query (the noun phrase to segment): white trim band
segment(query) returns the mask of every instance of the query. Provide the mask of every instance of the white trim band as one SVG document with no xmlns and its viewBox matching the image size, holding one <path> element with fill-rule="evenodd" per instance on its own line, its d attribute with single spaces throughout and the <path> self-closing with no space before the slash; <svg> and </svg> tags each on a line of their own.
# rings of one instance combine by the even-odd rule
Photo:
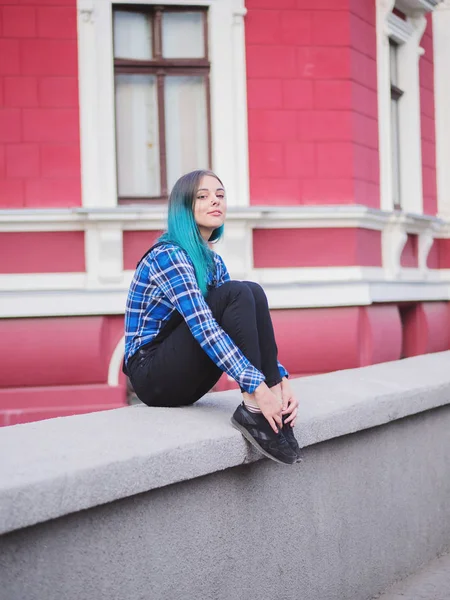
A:
<svg viewBox="0 0 450 600">
<path fill-rule="evenodd" d="M 365 306 L 377 303 L 418 301 L 450 301 L 450 271 L 441 275 L 446 277 L 448 281 L 416 282 L 412 281 L 390 282 L 347 281 L 280 284 L 276 285 L 264 284 L 271 309 L 293 309 L 350 306 Z M 2 303 L 1 318 L 48 317 L 106 315 L 123 315 L 127 293 L 125 289 L 106 291 L 87 291 L 81 290 L 61 291 L 34 291 L 2 293 Z"/>
</svg>

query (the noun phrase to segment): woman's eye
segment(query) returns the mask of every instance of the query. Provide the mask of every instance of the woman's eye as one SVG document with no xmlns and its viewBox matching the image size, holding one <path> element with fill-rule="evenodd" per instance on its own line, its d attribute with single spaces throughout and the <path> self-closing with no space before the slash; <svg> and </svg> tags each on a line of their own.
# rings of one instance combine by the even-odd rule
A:
<svg viewBox="0 0 450 600">
<path fill-rule="evenodd" d="M 200 195 L 202 196 L 199 196 L 196 198 L 201 200 L 206 198 L 206 196 L 204 195 Z"/>
</svg>

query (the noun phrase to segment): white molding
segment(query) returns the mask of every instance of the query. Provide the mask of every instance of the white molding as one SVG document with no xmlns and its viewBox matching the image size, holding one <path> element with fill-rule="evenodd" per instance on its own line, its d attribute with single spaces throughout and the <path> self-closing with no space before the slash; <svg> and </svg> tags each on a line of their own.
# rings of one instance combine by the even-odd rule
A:
<svg viewBox="0 0 450 600">
<path fill-rule="evenodd" d="M 86 229 L 85 234 L 85 244 L 86 266 L 88 287 L 96 287 L 100 284 L 109 285 L 120 284 L 123 279 L 123 248 L 122 231 L 114 224 L 89 224 Z"/>
<path fill-rule="evenodd" d="M 405 276 L 403 280 L 394 282 L 378 281 L 319 281 L 307 283 L 264 284 L 271 309 L 289 309 L 349 306 L 362 306 L 378 303 L 416 301 L 450 301 L 450 270 L 435 273 L 433 280 L 427 282 L 415 281 L 411 272 L 415 269 L 405 269 Z M 126 289 L 88 292 L 80 290 L 44 292 L 34 291 L 3 294 L 0 317 L 6 318 L 76 316 L 95 315 L 123 315 L 127 293 Z M 108 381 L 117 381 L 121 349 L 118 344 L 111 359 L 108 372 Z"/>
<path fill-rule="evenodd" d="M 377 86 L 378 108 L 379 146 L 380 174 L 380 206 L 382 210 L 392 211 L 393 207 L 392 189 L 393 185 L 391 163 L 392 149 L 390 127 L 391 116 L 390 99 L 390 80 L 389 67 L 390 63 L 389 54 L 389 30 L 387 22 L 396 0 L 376 0 L 376 26 L 377 48 Z"/>
<path fill-rule="evenodd" d="M 127 293 L 125 289 L 104 291 L 87 291 L 80 289 L 67 291 L 62 290 L 46 291 L 35 290 L 27 292 L 11 292 L 2 294 L 1 313 L 1 318 L 46 317 L 101 315 L 123 315 Z"/>
<path fill-rule="evenodd" d="M 370 208 L 360 205 L 331 205 L 327 206 L 266 206 L 228 207 L 226 228 L 238 222 L 245 222 L 253 227 L 278 228 L 362 228 L 376 230 L 382 230 L 394 217 L 409 230 L 419 231 L 433 223 L 439 227 L 444 221 L 434 217 L 404 212 L 394 213 Z M 121 206 L 109 209 L 95 208 L 51 209 L 14 209 L 0 210 L 0 232 L 51 231 L 63 231 L 84 230 L 92 226 L 115 226 L 123 230 L 163 229 L 166 224 L 167 211 L 165 206 L 139 205 L 141 206 Z"/>
<path fill-rule="evenodd" d="M 418 14 L 423 14 L 435 10 L 441 1 L 442 0 L 396 0 L 396 7 L 407 15 L 410 16 L 414 16 Z"/>
<path fill-rule="evenodd" d="M 381 284 L 386 291 L 391 285 L 401 284 L 401 290 L 411 289 L 405 284 L 424 286 L 421 293 L 427 298 L 426 286 L 435 291 L 437 283 L 450 285 L 450 274 L 444 271 L 430 270 L 425 264 L 434 238 L 450 238 L 450 222 L 433 217 L 396 212 L 390 213 L 361 206 L 344 206 L 260 207 L 230 208 L 224 241 L 219 244 L 217 251 L 223 255 L 232 276 L 237 279 L 253 279 L 267 286 L 273 307 L 280 307 L 290 303 L 295 307 L 319 305 L 336 302 L 341 305 L 371 301 L 370 286 Z M 0 317 L 49 316 L 84 314 L 123 314 L 127 292 L 133 272 L 123 270 L 122 241 L 123 231 L 162 229 L 165 221 L 165 207 L 127 206 L 110 209 L 88 209 L 8 210 L 0 211 L 0 231 L 84 231 L 89 256 L 86 273 L 0 274 L 0 290 L 2 297 Z M 382 267 L 333 267 L 254 269 L 251 230 L 262 229 L 293 228 L 300 229 L 359 228 L 382 232 Z M 418 235 L 419 269 L 407 269 L 400 267 L 401 254 L 408 234 Z M 409 300 L 406 291 L 400 299 Z"/>
<path fill-rule="evenodd" d="M 390 12 L 387 17 L 386 21 L 388 36 L 392 39 L 399 44 L 402 44 L 408 42 L 414 32 L 414 29 L 409 21 L 402 19 Z"/>
<path fill-rule="evenodd" d="M 68 292 L 71 293 L 75 290 L 82 291 L 86 289 L 86 273 L 33 273 L 29 274 L 0 274 L 0 292 L 5 293 L 11 293 L 34 292 L 36 291 L 62 293 Z M 2 297 L 2 303 L 7 301 L 6 297 Z"/>
<path fill-rule="evenodd" d="M 402 208 L 410 212 L 421 214 L 423 209 L 422 156 L 421 123 L 419 61 L 422 51 L 420 47 L 420 42 L 426 27 L 426 17 L 422 15 L 417 17 L 409 17 L 408 21 L 412 24 L 413 33 L 407 42 L 399 46 L 399 86 L 405 92 L 400 101 L 399 118 L 400 164 L 400 180 L 402 204 Z"/>
<path fill-rule="evenodd" d="M 401 266 L 401 256 L 405 245 L 407 241 L 407 233 L 404 228 L 400 227 L 398 223 L 392 223 L 387 226 L 382 235 L 382 262 L 386 270 L 387 277 L 393 281 L 399 277 Z"/>
<path fill-rule="evenodd" d="M 110 208 L 117 206 L 115 141 L 114 94 L 112 23 L 112 4 L 161 4 L 160 0 L 78 0 L 78 40 L 82 197 L 83 206 Z M 230 203 L 239 206 L 249 205 L 249 187 L 247 133 L 245 48 L 243 19 L 246 11 L 243 0 L 165 0 L 162 4 L 184 6 L 205 6 L 209 8 L 209 43 L 211 67 L 212 142 L 213 168 L 224 181 Z"/>
<path fill-rule="evenodd" d="M 109 386 L 115 387 L 119 386 L 119 381 L 122 364 L 124 355 L 125 345 L 125 336 L 123 336 L 118 343 L 115 348 L 113 352 L 109 363 L 108 372 L 108 377 L 107 382 Z"/>
<path fill-rule="evenodd" d="M 422 278 L 427 278 L 429 274 L 427 266 L 427 259 L 435 237 L 445 237 L 441 234 L 446 230 L 443 222 L 433 217 L 410 215 L 400 212 L 394 212 L 391 215 L 382 233 L 382 263 L 386 273 L 386 279 L 391 280 L 399 279 L 404 271 L 401 265 L 401 256 L 409 234 L 418 235 L 418 262 Z"/>
<path fill-rule="evenodd" d="M 450 218 L 450 98 L 450 78 L 449 74 L 450 54 L 450 1 L 446 0 L 433 15 L 434 74 L 435 80 L 435 109 L 436 143 L 437 188 L 438 202 L 438 214 L 445 218 Z"/>
<path fill-rule="evenodd" d="M 310 267 L 268 268 L 253 268 L 249 273 L 249 279 L 257 282 L 264 286 L 283 286 L 295 284 L 325 283 L 330 284 L 339 283 L 339 284 L 357 281 L 367 283 L 373 281 L 384 281 L 383 269 L 378 267 L 344 266 L 346 267 Z"/>
<path fill-rule="evenodd" d="M 80 124 L 82 203 L 86 207 L 114 207 L 117 203 L 115 144 L 114 93 L 111 5 L 108 0 L 78 0 L 78 69 Z"/>
<path fill-rule="evenodd" d="M 423 208 L 420 102 L 419 58 L 421 54 L 420 41 L 426 26 L 425 15 L 411 16 L 405 21 L 392 13 L 395 2 L 391 0 L 377 0 L 377 59 L 380 165 L 380 181 L 381 209 L 389 211 L 393 209 L 391 159 L 392 155 L 391 136 L 391 108 L 389 38 L 394 39 L 399 45 L 398 51 L 399 69 L 399 87 L 405 92 L 399 103 L 400 180 L 402 209 L 408 212 L 422 214 Z"/>
</svg>

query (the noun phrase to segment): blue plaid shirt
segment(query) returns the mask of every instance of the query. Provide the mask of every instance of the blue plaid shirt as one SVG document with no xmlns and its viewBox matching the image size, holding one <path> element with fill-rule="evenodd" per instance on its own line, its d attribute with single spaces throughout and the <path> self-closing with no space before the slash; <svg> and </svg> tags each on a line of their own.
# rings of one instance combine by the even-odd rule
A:
<svg viewBox="0 0 450 600">
<path fill-rule="evenodd" d="M 143 345 L 152 341 L 176 309 L 182 315 L 192 334 L 206 353 L 217 366 L 235 380 L 243 390 L 252 393 L 265 379 L 264 375 L 250 363 L 226 332 L 217 323 L 197 284 L 193 265 L 187 254 L 178 246 L 167 243 L 156 247 L 144 257 L 137 267 L 129 290 L 125 315 L 125 363 Z M 218 287 L 231 278 L 221 257 L 214 253 L 215 273 L 210 275 L 209 286 Z M 280 377 L 288 376 L 287 371 L 279 364 Z"/>
</svg>

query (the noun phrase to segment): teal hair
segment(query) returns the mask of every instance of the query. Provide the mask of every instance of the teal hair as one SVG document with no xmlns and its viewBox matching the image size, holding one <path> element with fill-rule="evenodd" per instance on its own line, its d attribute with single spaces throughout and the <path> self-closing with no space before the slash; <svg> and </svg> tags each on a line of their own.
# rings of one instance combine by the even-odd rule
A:
<svg viewBox="0 0 450 600">
<path fill-rule="evenodd" d="M 160 237 L 159 241 L 171 242 L 186 251 L 194 266 L 197 284 L 205 297 L 207 293 L 208 275 L 214 271 L 214 260 L 213 253 L 201 235 L 194 217 L 194 206 L 201 179 L 205 176 L 211 176 L 215 178 L 223 185 L 221 181 L 213 172 L 206 170 L 195 170 L 178 179 L 173 188 L 169 197 L 167 231 Z M 214 243 L 222 237 L 224 229 L 223 225 L 213 231 L 208 241 Z"/>
</svg>

